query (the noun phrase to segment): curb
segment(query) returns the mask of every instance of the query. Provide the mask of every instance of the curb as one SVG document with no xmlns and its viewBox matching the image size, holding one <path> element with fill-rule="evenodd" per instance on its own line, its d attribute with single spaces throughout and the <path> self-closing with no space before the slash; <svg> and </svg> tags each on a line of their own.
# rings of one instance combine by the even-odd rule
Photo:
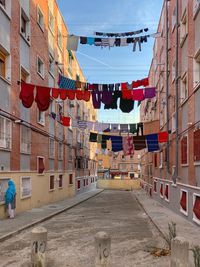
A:
<svg viewBox="0 0 200 267">
<path fill-rule="evenodd" d="M 95 194 L 84 199 L 76 203 L 71 205 L 72 206 L 66 207 L 64 208 L 51 214 L 31 223 L 24 226 L 15 231 L 9 233 L 1 237 L 0 238 L 0 243 L 18 234 L 23 231 L 36 225 L 43 222 L 48 220 L 49 219 L 66 211 L 69 210 L 74 207 L 94 197 L 95 197 L 104 191 L 103 189 L 99 192 L 95 193 Z"/>
<path fill-rule="evenodd" d="M 137 196 L 134 194 L 134 196 L 136 200 L 139 205 L 144 211 L 153 225 L 154 225 L 164 240 L 167 242 L 167 239 L 164 233 L 159 227 L 148 213 L 142 204 L 139 200 Z"/>
</svg>

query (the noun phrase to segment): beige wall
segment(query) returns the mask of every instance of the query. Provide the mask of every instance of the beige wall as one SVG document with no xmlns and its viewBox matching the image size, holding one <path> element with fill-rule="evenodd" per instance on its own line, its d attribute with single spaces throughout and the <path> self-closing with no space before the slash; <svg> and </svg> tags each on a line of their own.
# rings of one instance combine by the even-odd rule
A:
<svg viewBox="0 0 200 267">
<path fill-rule="evenodd" d="M 127 190 L 140 189 L 140 181 L 139 179 L 133 180 L 128 179 L 126 180 L 119 180 L 115 179 L 117 180 L 98 180 L 97 183 L 97 188 L 104 189 L 116 189 Z"/>
<path fill-rule="evenodd" d="M 43 205 L 65 199 L 67 197 L 71 197 L 75 195 L 75 182 L 74 178 L 75 176 L 73 173 L 73 185 L 69 185 L 69 174 L 67 173 L 63 174 L 63 187 L 58 189 L 58 183 L 57 179 L 61 173 L 46 173 L 43 175 L 39 175 L 36 173 L 27 173 L 23 172 L 19 173 L 10 172 L 6 173 L 0 175 L 0 180 L 4 178 L 12 178 L 16 186 L 17 195 L 16 196 L 16 212 L 22 212 L 34 208 L 40 207 Z M 32 189 L 31 197 L 21 199 L 21 177 L 31 177 L 31 181 Z M 55 175 L 55 189 L 52 191 L 49 190 L 49 183 L 50 175 Z M 5 205 L 0 203 L 0 218 L 5 217 Z"/>
</svg>

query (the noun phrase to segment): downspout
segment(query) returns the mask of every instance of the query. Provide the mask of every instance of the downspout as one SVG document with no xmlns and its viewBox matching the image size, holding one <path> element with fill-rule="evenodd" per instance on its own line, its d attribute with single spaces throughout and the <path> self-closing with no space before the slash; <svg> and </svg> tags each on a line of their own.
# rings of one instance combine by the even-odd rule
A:
<svg viewBox="0 0 200 267">
<path fill-rule="evenodd" d="M 176 102 L 175 108 L 176 112 L 176 145 L 175 164 L 175 172 L 173 176 L 173 181 L 175 185 L 176 183 L 179 172 L 178 167 L 179 169 L 179 120 L 178 122 L 179 114 L 179 104 L 179 93 L 178 89 L 179 89 L 178 83 L 179 79 L 179 73 L 178 69 L 179 65 L 178 63 L 179 57 L 178 59 L 179 45 L 179 0 L 176 0 L 176 76 L 175 80 L 176 84 L 175 83 Z"/>
<path fill-rule="evenodd" d="M 169 57 L 168 53 L 169 47 L 169 21 L 168 4 L 169 0 L 167 0 L 165 1 L 166 7 L 166 116 L 167 126 L 166 124 L 167 129 L 167 133 L 169 133 Z M 171 173 L 170 170 L 169 150 L 170 146 L 169 141 L 169 137 L 168 135 L 167 144 L 166 154 L 167 168 L 167 176 Z"/>
</svg>

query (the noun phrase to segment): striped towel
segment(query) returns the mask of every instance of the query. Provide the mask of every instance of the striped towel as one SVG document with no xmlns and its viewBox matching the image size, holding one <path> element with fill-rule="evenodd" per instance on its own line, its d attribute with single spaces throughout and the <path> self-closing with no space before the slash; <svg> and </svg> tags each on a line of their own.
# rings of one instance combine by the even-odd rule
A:
<svg viewBox="0 0 200 267">
<path fill-rule="evenodd" d="M 60 75 L 59 76 L 59 83 L 58 81 L 59 88 L 70 89 L 76 89 L 76 81 L 68 78 L 64 76 Z"/>
<path fill-rule="evenodd" d="M 101 46 L 103 47 L 107 47 L 110 46 L 109 38 L 102 38 Z"/>
</svg>

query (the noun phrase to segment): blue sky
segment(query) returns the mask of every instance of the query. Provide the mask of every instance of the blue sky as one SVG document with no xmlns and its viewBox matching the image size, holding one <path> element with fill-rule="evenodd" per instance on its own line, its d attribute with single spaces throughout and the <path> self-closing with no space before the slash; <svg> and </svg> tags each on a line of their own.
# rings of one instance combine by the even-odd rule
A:
<svg viewBox="0 0 200 267">
<path fill-rule="evenodd" d="M 147 0 L 100 0 L 102 1 L 87 0 L 83 1 L 79 0 L 68 1 L 64 0 L 57 0 L 59 6 L 69 30 L 70 34 L 85 36 L 93 36 L 93 31 L 116 32 L 123 32 L 132 31 L 148 27 L 150 33 L 156 32 L 161 10 L 163 4 L 163 0 L 155 0 L 151 1 Z M 152 56 L 153 38 L 149 38 L 147 43 L 142 44 L 142 51 L 132 52 L 132 45 L 125 47 L 115 47 L 110 49 L 84 45 L 79 44 L 79 48 L 76 54 L 78 61 L 88 82 L 101 83 L 106 83 L 129 82 L 147 77 Z M 139 121 L 139 109 L 135 108 L 131 113 L 123 113 L 119 110 L 108 110 L 104 111 L 103 109 L 99 111 L 99 121 L 106 122 L 132 123 Z"/>
</svg>

